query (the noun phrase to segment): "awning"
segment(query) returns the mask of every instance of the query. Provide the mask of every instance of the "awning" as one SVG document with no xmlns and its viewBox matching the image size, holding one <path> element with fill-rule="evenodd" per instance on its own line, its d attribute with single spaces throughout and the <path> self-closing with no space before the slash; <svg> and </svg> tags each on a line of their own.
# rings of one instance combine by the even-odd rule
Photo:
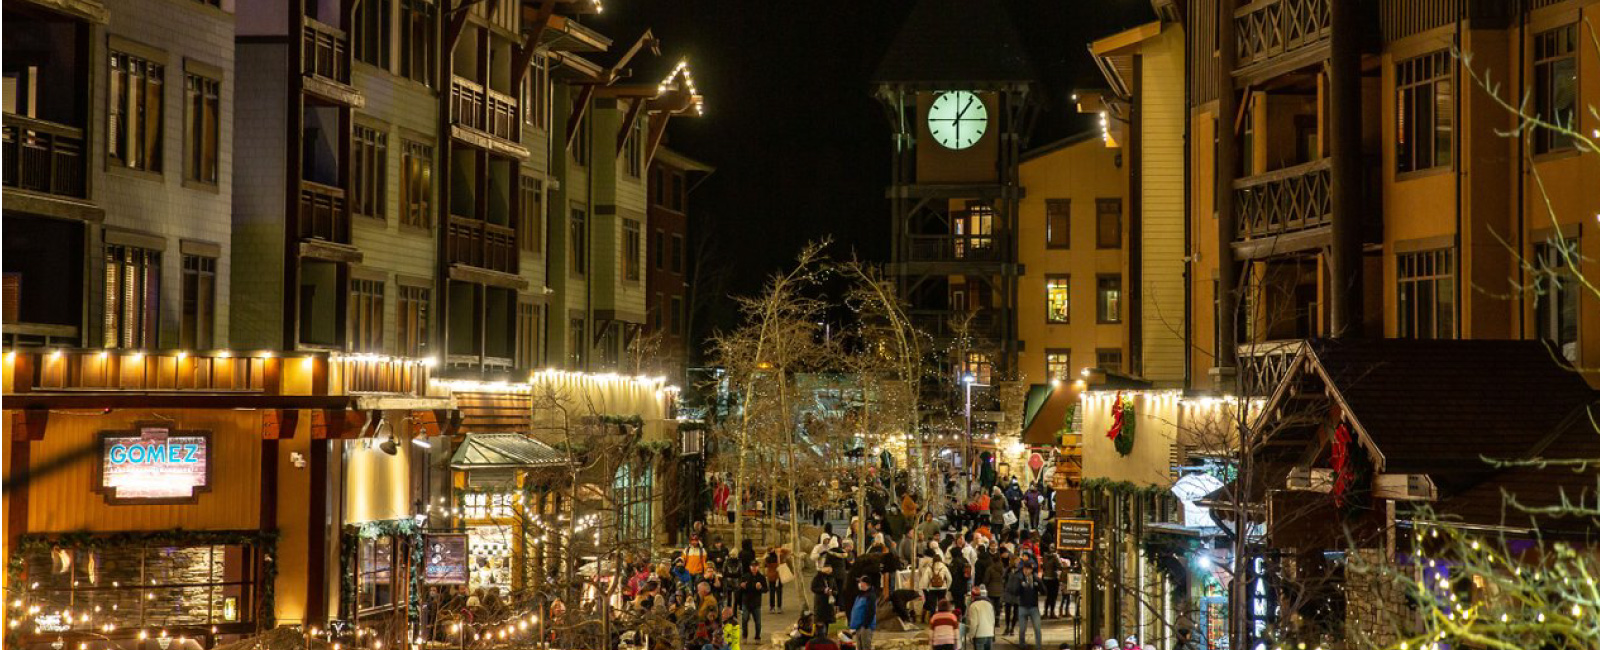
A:
<svg viewBox="0 0 1600 650">
<path fill-rule="evenodd" d="M 569 461 L 567 455 L 547 445 L 520 433 L 469 433 L 451 457 L 450 465 L 452 469 L 529 468 L 563 466 Z"/>
<path fill-rule="evenodd" d="M 1047 385 L 1042 387 L 1048 391 L 1042 405 L 1037 408 L 1030 422 L 1025 425 L 1022 436 L 1023 443 L 1035 446 L 1053 446 L 1057 444 L 1057 434 L 1066 424 L 1065 420 L 1070 408 L 1078 399 L 1077 393 L 1065 385 L 1052 388 Z M 1033 396 L 1030 389 L 1030 403 Z"/>
</svg>

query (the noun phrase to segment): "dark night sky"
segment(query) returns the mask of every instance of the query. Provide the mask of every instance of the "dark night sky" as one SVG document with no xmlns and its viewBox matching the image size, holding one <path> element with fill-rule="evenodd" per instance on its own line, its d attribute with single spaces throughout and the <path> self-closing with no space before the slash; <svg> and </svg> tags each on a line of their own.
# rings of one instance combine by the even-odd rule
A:
<svg viewBox="0 0 1600 650">
<path fill-rule="evenodd" d="M 730 293 L 753 293 L 770 273 L 786 265 L 805 242 L 832 235 L 839 257 L 853 250 L 868 260 L 886 261 L 890 231 L 884 190 L 889 178 L 889 127 L 883 108 L 872 96 L 870 76 L 916 0 L 610 0 L 605 14 L 585 20 L 626 48 L 646 26 L 653 28 L 668 59 L 687 57 L 707 107 L 705 117 L 675 119 L 668 134 L 669 145 L 718 169 L 690 198 L 692 229 L 713 229 L 718 240 L 709 258 L 731 267 Z M 1044 83 L 1046 110 L 1031 140 L 1035 146 L 1087 128 L 1090 123 L 1073 113 L 1067 98 L 1075 87 L 1100 87 L 1104 83 L 1086 52 L 1088 42 L 1154 18 L 1148 0 L 1004 0 Z"/>
</svg>

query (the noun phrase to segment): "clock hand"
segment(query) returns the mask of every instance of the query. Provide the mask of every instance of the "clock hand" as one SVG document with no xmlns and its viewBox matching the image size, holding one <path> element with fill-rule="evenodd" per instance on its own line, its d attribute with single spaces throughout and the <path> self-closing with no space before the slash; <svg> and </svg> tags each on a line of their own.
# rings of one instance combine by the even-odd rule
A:
<svg viewBox="0 0 1600 650">
<path fill-rule="evenodd" d="M 957 112 L 956 119 L 961 119 L 967 109 L 968 110 L 970 108 L 975 98 L 969 98 L 966 104 Z"/>
</svg>

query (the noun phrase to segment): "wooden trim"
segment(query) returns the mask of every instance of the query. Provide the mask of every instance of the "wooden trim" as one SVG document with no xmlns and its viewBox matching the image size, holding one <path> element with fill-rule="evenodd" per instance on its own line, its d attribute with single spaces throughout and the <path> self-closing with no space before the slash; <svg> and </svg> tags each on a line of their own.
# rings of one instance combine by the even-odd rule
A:
<svg viewBox="0 0 1600 650">
<path fill-rule="evenodd" d="M 381 282 L 387 284 L 388 274 L 385 270 L 369 267 L 352 265 L 349 272 L 351 280 L 357 280 Z"/>
<path fill-rule="evenodd" d="M 1540 244 L 1558 238 L 1558 229 L 1554 226 L 1529 229 L 1528 236 L 1529 244 Z M 1582 222 L 1561 225 L 1559 229 L 1559 236 L 1566 240 L 1579 240 L 1583 237 Z"/>
<path fill-rule="evenodd" d="M 103 242 L 107 245 L 121 245 L 161 252 L 166 252 L 166 238 L 157 235 L 117 229 L 106 227 L 103 236 Z"/>
<path fill-rule="evenodd" d="M 307 621 L 322 623 L 326 621 L 327 588 L 326 557 L 327 532 L 330 527 L 327 517 L 329 491 L 327 482 L 329 446 L 328 441 L 312 439 L 309 449 L 310 496 L 306 511 L 308 520 L 306 604 L 305 617 Z"/>
<path fill-rule="evenodd" d="M 215 471 L 213 436 L 211 430 L 181 430 L 168 427 L 166 422 L 156 421 L 135 422 L 132 430 L 103 430 L 98 433 L 93 457 L 94 463 L 91 475 L 91 491 L 102 495 L 106 504 L 115 506 L 120 505 L 192 505 L 198 502 L 200 494 L 210 492 L 214 481 Z M 202 437 L 205 441 L 206 461 L 204 485 L 193 488 L 189 497 L 167 498 L 120 498 L 115 496 L 115 490 L 106 488 L 103 483 L 104 454 L 107 439 L 115 437 L 121 438 L 136 437 L 140 435 L 140 429 L 147 426 L 167 428 L 169 436 Z"/>
<path fill-rule="evenodd" d="M 407 275 L 397 273 L 395 276 L 396 285 L 403 287 L 420 288 L 432 289 L 434 285 L 434 279 L 428 277 Z"/>
<path fill-rule="evenodd" d="M 293 409 L 355 408 L 356 400 L 349 396 L 280 395 L 172 392 L 116 391 L 71 392 L 67 393 L 25 393 L 6 395 L 6 410 L 23 409 L 89 410 L 116 409 Z"/>
<path fill-rule="evenodd" d="M 360 250 L 352 246 L 331 243 L 318 240 L 305 240 L 299 242 L 298 249 L 299 256 L 327 261 L 349 264 L 358 264 L 362 262 L 363 256 Z M 297 281 L 294 286 L 299 286 Z"/>
<path fill-rule="evenodd" d="M 1456 235 L 1453 233 L 1421 238 L 1395 241 L 1392 246 L 1393 252 L 1397 254 L 1403 254 L 1449 248 L 1454 248 L 1456 241 Z"/>
<path fill-rule="evenodd" d="M 192 74 L 220 82 L 226 81 L 224 68 L 218 66 L 191 58 L 185 57 L 183 62 L 184 72 L 188 74 Z"/>
<path fill-rule="evenodd" d="M 164 66 L 169 63 L 169 54 L 164 50 L 138 42 L 116 34 L 107 34 L 107 45 L 109 50 L 135 56 Z"/>
<path fill-rule="evenodd" d="M 526 279 L 516 275 L 481 269 L 456 264 L 449 267 L 448 279 L 522 291 L 528 290 L 530 282 Z"/>
<path fill-rule="evenodd" d="M 221 258 L 221 246 L 215 243 L 196 240 L 181 239 L 179 243 L 179 250 L 181 254 L 212 258 Z"/>
</svg>

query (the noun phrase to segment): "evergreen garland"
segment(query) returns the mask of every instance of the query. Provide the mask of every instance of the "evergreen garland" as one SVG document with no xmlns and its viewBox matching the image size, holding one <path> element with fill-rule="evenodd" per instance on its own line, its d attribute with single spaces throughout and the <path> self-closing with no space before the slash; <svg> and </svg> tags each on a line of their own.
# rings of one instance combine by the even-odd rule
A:
<svg viewBox="0 0 1600 650">
<path fill-rule="evenodd" d="M 1132 400 L 1127 400 L 1122 406 L 1121 432 L 1113 440 L 1116 451 L 1123 456 L 1129 455 L 1133 449 L 1136 425 L 1134 406 Z"/>
<path fill-rule="evenodd" d="M 421 594 L 424 588 L 423 580 L 424 546 L 422 536 L 424 531 L 412 518 L 375 521 L 346 525 L 341 532 L 341 604 L 349 618 L 353 618 L 356 608 L 358 559 L 359 540 L 389 536 L 406 539 L 409 552 L 411 570 L 408 577 L 410 583 L 407 610 L 408 619 L 413 627 L 420 625 L 420 612 Z"/>
</svg>

